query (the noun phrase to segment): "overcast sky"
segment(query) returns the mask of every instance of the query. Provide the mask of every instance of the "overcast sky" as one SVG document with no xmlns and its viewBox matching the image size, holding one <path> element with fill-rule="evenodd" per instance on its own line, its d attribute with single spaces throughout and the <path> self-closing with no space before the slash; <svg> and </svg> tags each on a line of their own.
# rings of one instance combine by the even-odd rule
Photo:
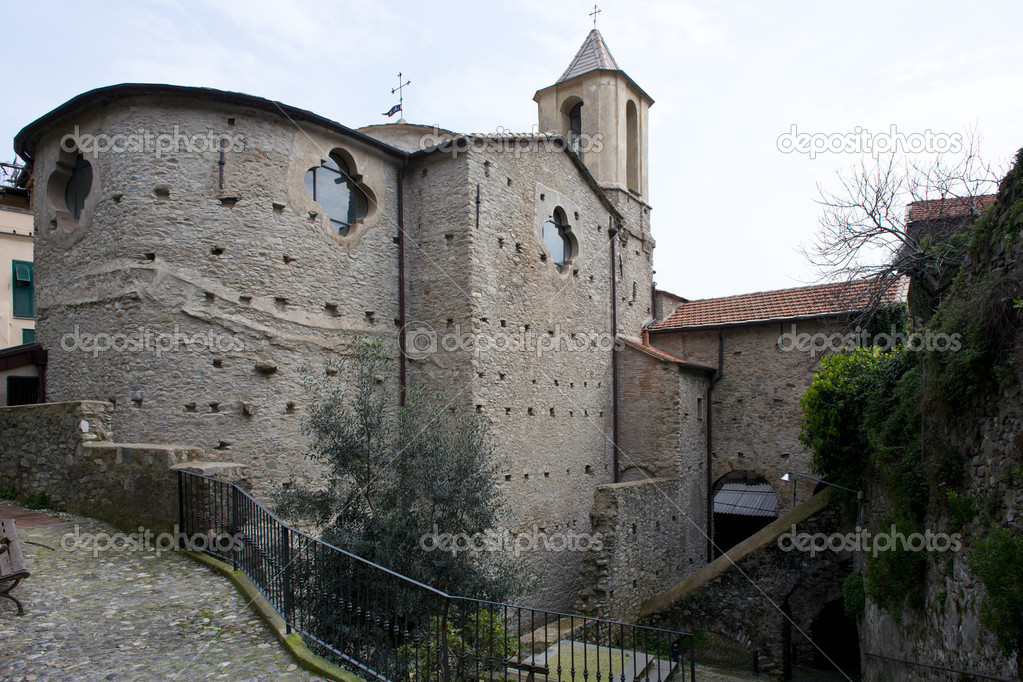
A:
<svg viewBox="0 0 1023 682">
<path fill-rule="evenodd" d="M 650 179 L 658 286 L 692 299 L 796 286 L 820 279 L 799 248 L 814 237 L 819 217 L 817 183 L 833 189 L 837 173 L 861 160 L 855 153 L 781 153 L 777 140 L 795 125 L 799 133 L 889 133 L 893 124 L 901 135 L 962 134 L 971 126 L 980 132 L 984 157 L 1007 162 L 1023 143 L 1023 4 L 1013 0 L 981 2 L 676 2 L 604 0 L 597 24 L 620 67 L 656 100 L 650 115 Z M 390 93 L 399 70 L 413 81 L 405 96 L 406 119 L 464 132 L 531 131 L 537 116 L 533 94 L 560 77 L 591 28 L 592 1 L 519 0 L 512 2 L 385 2 L 249 0 L 137 0 L 130 2 L 4 2 L 0 14 L 7 38 L 8 93 L 0 113 L 0 136 L 8 140 L 1 160 L 11 161 L 11 139 L 21 127 L 84 90 L 122 82 L 158 82 L 232 90 L 283 101 L 354 127 L 387 121 L 381 114 L 397 101 Z"/>
</svg>

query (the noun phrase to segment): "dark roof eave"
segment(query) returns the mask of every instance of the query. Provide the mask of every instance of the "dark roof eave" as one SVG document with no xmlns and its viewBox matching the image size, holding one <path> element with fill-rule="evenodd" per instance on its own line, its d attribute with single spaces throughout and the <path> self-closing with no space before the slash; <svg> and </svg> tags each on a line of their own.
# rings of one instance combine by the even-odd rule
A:
<svg viewBox="0 0 1023 682">
<path fill-rule="evenodd" d="M 208 88 L 163 84 L 123 83 L 94 89 L 76 96 L 25 126 L 14 138 L 15 151 L 27 163 L 31 163 L 33 159 L 31 147 L 42 130 L 78 109 L 103 100 L 109 101 L 134 96 L 161 95 L 204 98 L 225 103 L 258 108 L 298 122 L 305 122 L 319 125 L 327 129 L 350 137 L 398 158 L 407 158 L 407 153 L 370 136 L 309 111 L 290 106 L 280 102 L 241 93 Z"/>
<path fill-rule="evenodd" d="M 629 76 L 625 71 L 621 70 L 597 68 L 580 74 L 564 81 L 560 81 L 539 90 L 534 95 L 534 101 L 538 101 L 540 93 L 544 92 L 548 90 L 573 81 L 594 72 L 600 72 L 620 74 L 624 78 L 644 97 L 648 100 L 648 105 L 652 105 L 655 101 L 652 97 Z"/>
<path fill-rule="evenodd" d="M 19 345 L 0 350 L 0 370 L 6 370 L 29 365 L 43 366 L 48 364 L 48 352 L 42 348 L 41 343 L 35 342 L 35 343 Z"/>
</svg>

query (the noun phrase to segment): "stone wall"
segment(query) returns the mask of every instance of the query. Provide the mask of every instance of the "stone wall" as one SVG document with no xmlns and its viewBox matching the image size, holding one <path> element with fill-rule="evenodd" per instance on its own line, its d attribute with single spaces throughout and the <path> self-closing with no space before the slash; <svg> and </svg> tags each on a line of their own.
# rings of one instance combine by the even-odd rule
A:
<svg viewBox="0 0 1023 682">
<path fill-rule="evenodd" d="M 656 478 L 648 480 L 604 485 L 597 488 L 591 518 L 594 537 L 600 540 L 600 549 L 584 553 L 580 595 L 575 609 L 581 613 L 630 622 L 638 616 L 642 602 L 651 595 L 661 592 L 682 579 L 693 565 L 693 554 L 702 555 L 701 518 L 693 519 L 682 511 L 687 502 L 679 481 L 672 478 Z"/>
<path fill-rule="evenodd" d="M 1017 660 L 1021 653 L 1006 657 L 998 648 L 995 636 L 981 624 L 979 616 L 984 587 L 970 571 L 968 561 L 977 541 L 985 537 L 992 525 L 1013 527 L 1023 518 L 1023 500 L 1018 473 L 1023 454 L 1023 420 L 1019 408 L 1023 393 L 1018 383 L 995 396 L 980 396 L 954 423 L 924 422 L 944 440 L 968 455 L 963 496 L 972 500 L 979 514 L 961 528 L 953 526 L 946 512 L 930 510 L 923 525 L 935 533 L 960 533 L 963 549 L 929 557 L 924 582 L 924 596 L 922 609 L 905 608 L 898 616 L 868 599 L 866 614 L 860 626 L 865 680 L 959 680 L 960 675 L 886 660 L 869 654 L 1017 680 Z M 868 487 L 867 525 L 875 525 L 890 507 L 882 489 L 874 481 Z"/>
<path fill-rule="evenodd" d="M 758 652 L 765 662 L 783 665 L 789 655 L 802 665 L 812 663 L 814 648 L 808 638 L 818 615 L 826 605 L 841 599 L 841 585 L 853 568 L 850 553 L 826 551 L 815 556 L 798 550 L 785 551 L 779 547 L 778 539 L 795 525 L 797 533 L 832 533 L 849 531 L 852 523 L 843 521 L 839 505 L 828 505 L 831 491 L 825 491 L 798 506 L 682 582 L 644 602 L 640 614 L 652 624 L 688 631 L 707 630 L 722 633 Z"/>
<path fill-rule="evenodd" d="M 36 293 L 38 339 L 50 353 L 49 398 L 53 400 L 104 400 L 113 404 L 120 437 L 129 441 L 193 443 L 210 453 L 250 465 L 257 493 L 264 494 L 286 477 L 317 478 L 320 470 L 304 457 L 302 423 L 309 397 L 301 370 L 319 366 L 354 333 L 384 336 L 396 354 L 397 285 L 396 188 L 397 159 L 368 144 L 323 126 L 305 124 L 299 129 L 285 117 L 199 95 L 119 98 L 79 110 L 50 127 L 35 146 Z M 94 178 L 80 218 L 74 219 L 51 190 L 60 180 L 59 164 L 67 162 L 59 141 L 77 128 L 81 134 L 166 133 L 231 135 L 244 142 L 225 151 L 222 166 L 216 150 L 182 147 L 171 153 L 136 152 L 88 154 Z M 304 174 L 335 148 L 343 148 L 372 196 L 371 214 L 346 237 L 339 237 L 304 187 Z"/>
<path fill-rule="evenodd" d="M 619 391 L 619 455 L 622 480 L 626 481 L 652 477 L 670 477 L 685 481 L 694 481 L 705 475 L 707 425 L 703 408 L 710 379 L 707 372 L 655 355 L 634 343 L 623 343 L 619 355 L 620 386 Z M 701 499 L 704 493 L 695 491 Z"/>
<path fill-rule="evenodd" d="M 779 480 L 786 471 L 810 473 L 810 455 L 798 441 L 803 414 L 799 401 L 812 379 L 817 367 L 816 359 L 810 353 L 783 349 L 780 339 L 782 334 L 832 332 L 841 329 L 841 321 L 804 320 L 795 322 L 755 324 L 703 330 L 652 330 L 650 336 L 652 344 L 685 360 L 716 367 L 721 361 L 721 374 L 711 393 L 713 482 L 734 471 L 749 471 L 763 477 L 776 491 L 780 512 L 792 507 L 792 484 Z M 807 499 L 813 494 L 813 483 L 803 481 L 797 484 L 798 501 Z"/>
<path fill-rule="evenodd" d="M 1019 211 L 1023 197 L 1023 154 L 1018 154 L 1013 168 L 1001 182 L 995 202 L 973 228 L 971 241 L 952 288 L 943 295 L 937 317 L 942 333 L 962 334 L 963 349 L 949 352 L 971 353 L 982 361 L 955 367 L 925 358 L 923 380 L 927 391 L 921 408 L 922 468 L 928 478 L 961 462 L 962 469 L 945 474 L 949 482 L 928 480 L 930 499 L 922 526 L 933 533 L 961 533 L 962 546 L 958 552 L 928 554 L 923 586 L 923 606 L 917 610 L 907 605 L 899 616 L 869 600 L 861 631 L 864 653 L 1010 680 L 1020 679 L 1023 668 L 1023 651 L 1018 649 L 1007 657 L 997 648 L 995 635 L 979 621 L 985 588 L 969 567 L 971 555 L 994 528 L 1009 529 L 1018 537 L 1023 516 L 1023 417 L 1019 406 L 1023 400 L 1023 323 L 1011 306 L 1023 282 L 1023 217 Z M 864 660 L 864 679 L 957 680 L 967 676 L 884 660 L 868 654 Z M 891 507 L 885 488 L 876 480 L 868 480 L 868 523 L 874 526 Z M 934 371 L 955 372 L 959 382 L 975 382 L 976 393 L 967 400 L 946 394 Z M 971 503 L 975 516 L 956 511 L 944 496 L 955 487 L 962 501 Z M 998 351 L 996 361 L 985 349 L 974 347 L 982 333 Z M 1013 575 L 1017 589 L 1021 576 Z"/>
<path fill-rule="evenodd" d="M 612 482 L 611 309 L 608 225 L 613 215 L 566 152 L 538 147 L 526 155 L 474 150 L 463 157 L 469 180 L 461 194 L 464 231 L 454 234 L 453 267 L 467 274 L 463 291 L 430 270 L 421 275 L 432 282 L 434 304 L 469 313 L 461 326 L 468 328 L 476 351 L 468 353 L 450 390 L 471 395 L 470 408 L 489 417 L 502 469 L 502 488 L 513 514 L 512 532 L 589 533 L 594 491 L 598 485 Z M 527 578 L 532 578 L 526 602 L 564 611 L 571 608 L 579 587 L 580 555 L 575 552 L 538 552 L 528 560 Z M 542 241 L 542 227 L 557 207 L 564 212 L 575 248 L 571 259 L 559 272 Z M 453 226 L 450 221 L 435 220 L 436 244 Z M 478 227 L 476 197 L 477 186 L 480 198 Z M 456 313 L 446 317 L 460 323 Z"/>
<path fill-rule="evenodd" d="M 51 506 L 105 521 L 123 529 L 135 530 L 140 524 L 149 528 L 164 529 L 177 522 L 177 479 L 174 468 L 200 458 L 202 453 L 196 448 L 167 445 L 112 443 L 113 404 L 94 401 L 81 401 L 0 408 L 0 486 L 12 486 L 20 494 L 45 493 Z"/>
<path fill-rule="evenodd" d="M 582 612 L 627 620 L 636 618 L 642 599 L 667 588 L 706 563 L 706 423 L 698 409 L 710 379 L 706 373 L 658 356 L 651 350 L 629 341 L 619 350 L 620 394 L 620 427 L 619 450 L 622 483 L 598 486 L 590 515 L 593 532 L 601 537 L 602 551 L 584 553 L 578 607 Z"/>
</svg>

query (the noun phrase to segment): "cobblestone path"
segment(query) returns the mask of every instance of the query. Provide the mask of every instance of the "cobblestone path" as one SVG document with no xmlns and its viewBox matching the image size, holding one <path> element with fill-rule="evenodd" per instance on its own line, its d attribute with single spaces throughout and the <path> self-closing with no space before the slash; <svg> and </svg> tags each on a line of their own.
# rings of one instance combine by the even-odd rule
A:
<svg viewBox="0 0 1023 682">
<path fill-rule="evenodd" d="M 74 523 L 18 528 L 30 577 L 13 591 L 25 605 L 26 615 L 18 618 L 13 602 L 0 598 L 0 680 L 322 680 L 296 665 L 227 579 L 187 558 L 171 552 L 108 550 L 95 554 L 89 549 L 62 550 L 61 538 L 74 530 Z M 115 529 L 95 521 L 79 519 L 80 533 L 116 533 Z"/>
</svg>

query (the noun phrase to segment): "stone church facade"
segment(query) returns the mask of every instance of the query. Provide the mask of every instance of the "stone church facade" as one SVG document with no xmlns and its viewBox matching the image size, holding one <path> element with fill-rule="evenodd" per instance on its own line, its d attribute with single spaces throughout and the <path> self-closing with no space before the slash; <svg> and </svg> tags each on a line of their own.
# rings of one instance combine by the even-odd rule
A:
<svg viewBox="0 0 1023 682">
<path fill-rule="evenodd" d="M 684 464 L 687 442 L 698 455 L 703 449 L 695 407 L 683 404 L 706 374 L 633 350 L 611 351 L 619 337 L 637 337 L 653 318 L 651 210 L 647 193 L 648 95 L 616 65 L 598 31 L 592 31 L 563 77 L 536 94 L 541 134 L 515 137 L 459 136 L 401 122 L 355 130 L 303 110 L 238 93 L 162 85 L 118 85 L 82 94 L 26 127 L 16 138 L 17 151 L 32 164 L 35 181 L 37 338 L 49 351 L 48 400 L 109 400 L 121 440 L 198 445 L 209 459 L 247 464 L 257 493 L 267 495 L 289 477 L 316 478 L 317 469 L 304 455 L 303 416 L 310 400 L 302 372 L 320 366 L 357 334 L 381 337 L 399 362 L 386 383 L 398 400 L 402 381 L 441 390 L 453 409 L 487 414 L 505 467 L 502 484 L 514 517 L 512 532 L 588 533 L 595 490 L 639 470 L 674 479 L 703 460 Z M 534 557 L 537 604 L 570 608 L 578 591 L 579 552 L 546 552 Z M 659 392 L 630 391 L 633 374 L 616 365 L 648 362 Z M 663 433 L 643 435 L 651 423 Z"/>
<path fill-rule="evenodd" d="M 528 603 L 564 611 L 576 606 L 605 613 L 607 602 L 624 599 L 634 612 L 640 598 L 664 589 L 707 562 L 713 481 L 729 468 L 717 461 L 710 431 L 712 387 L 721 374 L 717 332 L 674 337 L 663 321 L 684 299 L 654 293 L 648 169 L 648 109 L 654 102 L 615 62 L 600 33 L 594 29 L 558 82 L 536 93 L 540 134 L 519 136 L 462 135 L 402 122 L 355 129 L 288 105 L 238 93 L 166 85 L 122 84 L 83 93 L 27 126 L 15 139 L 16 151 L 32 166 L 35 221 L 36 338 L 49 352 L 47 400 L 111 402 L 115 427 L 121 441 L 197 446 L 207 460 L 247 464 L 256 494 L 266 497 L 292 477 L 315 481 L 320 472 L 306 456 L 303 422 L 311 398 L 304 372 L 320 368 L 356 335 L 381 338 L 396 361 L 393 375 L 381 378 L 398 405 L 404 384 L 440 390 L 451 409 L 484 414 L 492 424 L 513 533 L 601 533 L 608 539 L 602 554 L 537 550 L 528 557 L 535 582 Z M 787 419 L 797 398 L 793 384 L 786 389 Z"/>
</svg>

